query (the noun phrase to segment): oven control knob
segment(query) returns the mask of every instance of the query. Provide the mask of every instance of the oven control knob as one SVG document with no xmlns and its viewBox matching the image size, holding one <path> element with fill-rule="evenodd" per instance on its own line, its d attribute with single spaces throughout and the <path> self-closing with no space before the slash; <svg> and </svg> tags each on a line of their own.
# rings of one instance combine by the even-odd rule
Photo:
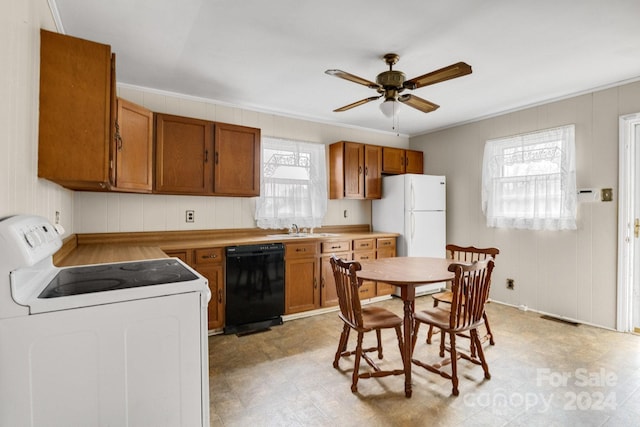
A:
<svg viewBox="0 0 640 427">
<path fill-rule="evenodd" d="M 24 237 L 28 245 L 33 248 L 37 246 L 38 242 L 37 241 L 37 237 L 34 232 L 31 231 L 24 234 Z"/>
</svg>

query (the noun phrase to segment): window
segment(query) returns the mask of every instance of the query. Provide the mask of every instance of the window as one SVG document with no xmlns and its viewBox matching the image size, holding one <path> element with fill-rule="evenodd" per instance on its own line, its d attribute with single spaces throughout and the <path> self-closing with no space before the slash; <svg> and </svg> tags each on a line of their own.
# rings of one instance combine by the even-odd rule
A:
<svg viewBox="0 0 640 427">
<path fill-rule="evenodd" d="M 258 227 L 275 229 L 288 228 L 294 223 L 301 227 L 320 227 L 327 208 L 327 191 L 325 149 L 325 144 L 311 143 L 265 137 L 262 140 L 262 159 L 263 173 L 261 184 L 260 196 L 256 205 L 256 219 Z"/>
<path fill-rule="evenodd" d="M 574 124 L 561 127 L 487 141 L 484 149 L 482 188 L 482 207 L 486 217 L 488 227 L 546 230 L 576 229 L 576 198 Z"/>
</svg>

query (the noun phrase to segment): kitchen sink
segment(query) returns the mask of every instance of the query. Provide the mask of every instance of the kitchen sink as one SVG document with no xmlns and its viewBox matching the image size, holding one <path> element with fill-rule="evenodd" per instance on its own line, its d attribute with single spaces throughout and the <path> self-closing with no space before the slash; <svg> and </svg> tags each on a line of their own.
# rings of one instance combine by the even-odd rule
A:
<svg viewBox="0 0 640 427">
<path fill-rule="evenodd" d="M 281 239 L 292 238 L 303 238 L 308 237 L 306 238 L 321 237 L 332 237 L 339 236 L 339 234 L 333 233 L 284 233 L 280 234 L 270 234 L 265 237 Z"/>
</svg>

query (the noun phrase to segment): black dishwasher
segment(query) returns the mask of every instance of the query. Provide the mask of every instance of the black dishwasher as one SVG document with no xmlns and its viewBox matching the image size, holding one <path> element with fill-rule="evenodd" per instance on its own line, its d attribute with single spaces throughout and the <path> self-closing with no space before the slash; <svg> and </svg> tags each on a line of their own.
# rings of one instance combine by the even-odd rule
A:
<svg viewBox="0 0 640 427">
<path fill-rule="evenodd" d="M 234 246 L 226 248 L 226 285 L 225 323 L 224 334 L 247 334 L 267 329 L 271 326 L 282 324 L 282 315 L 284 311 L 284 245 L 279 242 L 269 244 Z"/>
</svg>

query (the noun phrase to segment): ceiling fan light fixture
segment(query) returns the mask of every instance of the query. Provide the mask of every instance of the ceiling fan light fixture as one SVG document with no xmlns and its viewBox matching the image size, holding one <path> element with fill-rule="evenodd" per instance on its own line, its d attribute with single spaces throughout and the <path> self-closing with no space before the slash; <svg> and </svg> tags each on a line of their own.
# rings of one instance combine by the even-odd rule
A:
<svg viewBox="0 0 640 427">
<path fill-rule="evenodd" d="M 398 107 L 398 103 L 392 98 L 386 98 L 385 101 L 381 103 L 379 107 L 381 111 L 385 116 L 390 118 L 396 116 L 397 114 Z"/>
</svg>

